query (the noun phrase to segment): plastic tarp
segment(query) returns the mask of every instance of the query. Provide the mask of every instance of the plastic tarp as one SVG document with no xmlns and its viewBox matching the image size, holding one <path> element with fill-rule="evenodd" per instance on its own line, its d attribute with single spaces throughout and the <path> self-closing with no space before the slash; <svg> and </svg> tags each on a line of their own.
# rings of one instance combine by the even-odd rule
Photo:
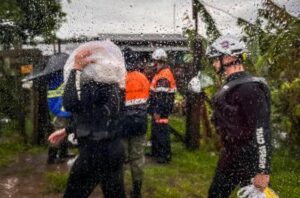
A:
<svg viewBox="0 0 300 198">
<path fill-rule="evenodd" d="M 64 67 L 64 81 L 66 82 L 73 67 L 75 59 L 75 55 L 80 51 L 87 50 L 91 51 L 91 55 L 87 58 L 94 60 L 94 63 L 89 64 L 83 69 L 82 76 L 82 80 L 93 80 L 98 82 L 107 83 L 118 83 L 121 88 L 125 88 L 125 79 L 126 71 L 124 58 L 121 51 L 119 47 L 112 42 L 108 40 L 102 41 L 92 41 L 81 45 L 73 51 L 66 63 Z"/>
</svg>

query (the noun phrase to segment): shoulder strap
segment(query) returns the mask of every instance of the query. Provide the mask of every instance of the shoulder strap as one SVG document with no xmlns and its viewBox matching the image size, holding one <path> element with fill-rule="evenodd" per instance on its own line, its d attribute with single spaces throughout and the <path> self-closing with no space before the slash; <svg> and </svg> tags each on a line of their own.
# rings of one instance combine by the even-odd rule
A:
<svg viewBox="0 0 300 198">
<path fill-rule="evenodd" d="M 267 83 L 265 79 L 261 77 L 247 76 L 248 77 L 241 78 L 231 81 L 228 83 L 227 83 L 216 93 L 215 98 L 217 98 L 221 97 L 228 92 L 233 88 L 239 85 L 246 83 L 255 82 L 263 84 L 267 86 Z"/>
</svg>

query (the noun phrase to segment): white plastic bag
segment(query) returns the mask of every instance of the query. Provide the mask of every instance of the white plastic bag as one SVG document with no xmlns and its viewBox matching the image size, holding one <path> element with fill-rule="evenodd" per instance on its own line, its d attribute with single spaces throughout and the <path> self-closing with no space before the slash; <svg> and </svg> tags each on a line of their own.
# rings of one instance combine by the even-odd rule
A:
<svg viewBox="0 0 300 198">
<path fill-rule="evenodd" d="M 252 184 L 244 187 L 240 189 L 237 193 L 238 198 L 279 198 L 277 194 L 270 188 L 268 187 L 262 192 Z"/>
<path fill-rule="evenodd" d="M 188 90 L 194 93 L 198 93 L 202 92 L 202 89 L 200 80 L 198 76 L 196 76 L 192 78 L 188 85 Z"/>
<path fill-rule="evenodd" d="M 90 50 L 92 54 L 88 57 L 96 61 L 94 63 L 90 64 L 85 67 L 82 74 L 82 79 L 91 79 L 98 82 L 109 83 L 118 83 L 121 88 L 125 88 L 125 79 L 126 71 L 124 58 L 121 51 L 119 47 L 112 42 L 108 40 L 102 41 L 94 41 L 88 42 L 79 46 L 79 47 L 74 50 L 68 59 L 64 67 L 64 81 L 66 82 L 69 76 L 70 72 L 73 68 L 75 57 L 77 53 L 83 50 Z"/>
<path fill-rule="evenodd" d="M 201 90 L 209 86 L 213 85 L 213 80 L 209 76 L 204 73 L 200 73 L 202 72 L 200 70 L 197 75 L 198 76 L 193 77 L 189 83 L 188 86 L 188 90 L 195 93 L 199 93 L 203 91 Z"/>
<path fill-rule="evenodd" d="M 260 189 L 258 189 L 253 185 L 248 185 L 250 186 L 246 186 L 240 189 L 237 193 L 238 198 L 266 198 L 265 194 L 263 194 L 265 193 L 258 190 Z"/>
</svg>

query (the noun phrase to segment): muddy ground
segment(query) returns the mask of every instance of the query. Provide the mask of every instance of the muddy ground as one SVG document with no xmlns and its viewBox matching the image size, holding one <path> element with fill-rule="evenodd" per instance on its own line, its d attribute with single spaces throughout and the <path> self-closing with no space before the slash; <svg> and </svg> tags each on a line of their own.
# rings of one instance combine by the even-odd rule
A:
<svg viewBox="0 0 300 198">
<path fill-rule="evenodd" d="M 34 155 L 28 154 L 23 154 L 16 157 L 15 161 L 5 168 L 1 168 L 0 173 L 0 198 L 55 198 L 62 197 L 62 194 L 45 194 L 45 178 L 44 173 L 49 171 L 54 172 L 65 172 L 69 171 L 69 166 L 65 163 L 50 165 L 46 163 L 47 156 L 46 152 L 41 154 Z M 90 197 L 102 197 L 101 191 L 97 188 Z"/>
<path fill-rule="evenodd" d="M 0 198 L 59 198 L 63 196 L 62 194 L 50 194 L 46 193 L 45 189 L 45 172 L 68 172 L 70 168 L 67 164 L 67 162 L 59 164 L 48 165 L 46 162 L 47 158 L 47 153 L 43 153 L 34 155 L 30 154 L 22 154 L 16 157 L 14 161 L 8 166 L 0 169 Z M 90 196 L 90 198 L 99 198 L 103 197 L 100 189 L 98 186 Z M 150 158 L 146 158 L 146 164 L 151 164 L 156 163 Z M 129 197 L 129 189 L 127 189 L 127 194 Z M 130 168 L 126 166 L 125 168 Z"/>
</svg>

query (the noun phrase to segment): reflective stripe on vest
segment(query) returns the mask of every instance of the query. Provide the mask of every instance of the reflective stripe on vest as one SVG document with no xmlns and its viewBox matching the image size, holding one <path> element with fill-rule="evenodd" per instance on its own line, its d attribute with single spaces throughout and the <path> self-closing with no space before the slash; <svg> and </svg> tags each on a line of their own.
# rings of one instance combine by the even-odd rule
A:
<svg viewBox="0 0 300 198">
<path fill-rule="evenodd" d="M 146 104 L 147 103 L 147 99 L 132 99 L 134 100 L 129 100 L 125 102 L 125 106 L 130 106 L 135 105 Z"/>
<path fill-rule="evenodd" d="M 135 105 L 146 104 L 149 97 L 150 85 L 149 81 L 148 80 L 145 75 L 137 71 L 135 71 L 127 73 L 126 79 L 126 83 L 125 102 L 125 106 L 130 106 Z"/>
<path fill-rule="evenodd" d="M 151 83 L 150 90 L 156 92 L 162 92 L 173 93 L 177 90 L 176 85 L 176 83 L 173 75 L 170 69 L 170 68 L 167 67 L 159 71 L 154 77 Z M 167 79 L 169 81 L 170 85 L 170 87 L 169 88 L 165 87 L 157 87 L 157 82 L 162 79 Z"/>
<path fill-rule="evenodd" d="M 169 120 L 166 118 L 162 118 L 155 121 L 157 123 L 163 124 L 167 124 Z"/>
<path fill-rule="evenodd" d="M 63 95 L 64 91 L 64 83 L 60 85 L 60 86 L 53 90 L 48 90 L 47 94 L 47 98 L 52 98 L 61 97 Z"/>
</svg>

